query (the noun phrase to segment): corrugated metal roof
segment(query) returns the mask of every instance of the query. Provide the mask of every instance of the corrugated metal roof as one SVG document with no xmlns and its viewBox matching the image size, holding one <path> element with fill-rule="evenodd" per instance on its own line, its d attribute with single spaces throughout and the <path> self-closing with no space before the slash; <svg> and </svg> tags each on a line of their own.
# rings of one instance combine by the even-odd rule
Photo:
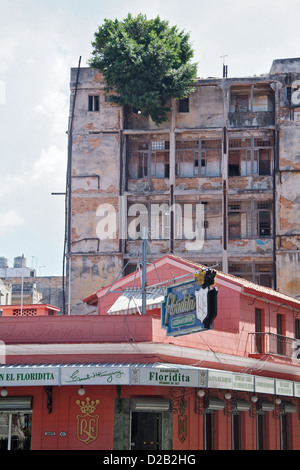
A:
<svg viewBox="0 0 300 470">
<path fill-rule="evenodd" d="M 109 315 L 124 315 L 128 314 L 137 313 L 141 314 L 142 304 L 142 290 L 139 288 L 135 289 L 129 289 L 124 291 L 116 301 L 110 308 L 107 313 Z M 146 297 L 146 301 L 147 309 L 149 310 L 160 307 L 161 303 L 164 299 L 166 288 L 148 288 Z"/>
</svg>

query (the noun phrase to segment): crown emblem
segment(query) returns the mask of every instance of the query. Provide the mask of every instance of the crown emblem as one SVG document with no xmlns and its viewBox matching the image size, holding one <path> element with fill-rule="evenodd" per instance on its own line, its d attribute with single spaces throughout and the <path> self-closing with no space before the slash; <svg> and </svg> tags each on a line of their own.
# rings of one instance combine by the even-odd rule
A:
<svg viewBox="0 0 300 470">
<path fill-rule="evenodd" d="M 96 409 L 96 408 L 100 402 L 100 400 L 93 401 L 92 402 L 88 396 L 86 399 L 86 402 L 84 401 L 77 400 L 76 403 L 80 408 L 82 413 L 88 415 L 93 414 Z"/>
<path fill-rule="evenodd" d="M 196 281 L 198 285 L 202 285 L 204 283 L 205 275 L 205 270 L 199 270 L 195 275 Z"/>
</svg>

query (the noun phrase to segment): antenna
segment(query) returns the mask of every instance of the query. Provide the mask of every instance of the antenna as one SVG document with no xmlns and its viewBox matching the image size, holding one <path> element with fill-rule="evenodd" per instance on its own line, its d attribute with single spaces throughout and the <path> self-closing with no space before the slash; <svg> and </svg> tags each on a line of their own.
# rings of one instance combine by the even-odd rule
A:
<svg viewBox="0 0 300 470">
<path fill-rule="evenodd" d="M 227 78 L 228 74 L 228 65 L 225 65 L 225 58 L 229 56 L 228 55 L 224 55 L 219 57 L 222 59 L 223 59 L 223 78 Z"/>
</svg>

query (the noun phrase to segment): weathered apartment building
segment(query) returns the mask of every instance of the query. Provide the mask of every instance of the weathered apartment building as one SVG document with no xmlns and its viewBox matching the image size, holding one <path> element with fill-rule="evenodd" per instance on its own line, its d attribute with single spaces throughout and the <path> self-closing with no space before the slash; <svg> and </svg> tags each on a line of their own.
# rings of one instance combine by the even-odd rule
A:
<svg viewBox="0 0 300 470">
<path fill-rule="evenodd" d="M 217 78 L 199 79 L 189 99 L 171 101 L 168 121 L 158 126 L 144 117 L 135 109 L 119 107 L 109 101 L 102 75 L 92 68 L 72 68 L 69 131 L 69 160 L 67 181 L 66 278 L 66 295 L 70 313 L 88 313 L 81 301 L 85 296 L 114 281 L 126 265 L 125 274 L 134 270 L 139 259 L 142 226 L 147 225 L 149 241 L 149 263 L 168 252 L 210 266 L 218 264 L 218 269 L 275 289 L 292 296 L 300 298 L 299 252 L 300 246 L 299 176 L 300 161 L 300 58 L 274 60 L 270 72 L 266 75 L 243 78 Z"/>
</svg>

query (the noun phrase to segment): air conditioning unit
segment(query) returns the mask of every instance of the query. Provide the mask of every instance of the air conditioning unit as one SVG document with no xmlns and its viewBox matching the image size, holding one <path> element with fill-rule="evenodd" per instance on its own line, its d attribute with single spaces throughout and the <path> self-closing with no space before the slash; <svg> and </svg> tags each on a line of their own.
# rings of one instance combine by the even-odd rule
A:
<svg viewBox="0 0 300 470">
<path fill-rule="evenodd" d="M 225 402 L 223 400 L 213 397 L 209 397 L 206 399 L 205 408 L 207 410 L 213 410 L 217 411 L 219 410 L 223 410 L 225 406 Z"/>
<path fill-rule="evenodd" d="M 244 412 L 249 410 L 250 408 L 250 404 L 248 401 L 241 399 L 234 399 L 236 400 L 232 400 L 232 412 L 237 411 L 239 411 Z"/>
<path fill-rule="evenodd" d="M 267 412 L 274 411 L 275 407 L 275 404 L 273 402 L 269 401 L 262 401 L 262 402 L 258 404 L 257 409 L 258 410 L 265 412 Z"/>
<path fill-rule="evenodd" d="M 165 399 L 157 398 L 132 398 L 131 401 L 130 405 L 131 411 L 139 412 L 159 412 L 168 411 L 170 408 L 170 404 L 169 400 Z"/>
</svg>

